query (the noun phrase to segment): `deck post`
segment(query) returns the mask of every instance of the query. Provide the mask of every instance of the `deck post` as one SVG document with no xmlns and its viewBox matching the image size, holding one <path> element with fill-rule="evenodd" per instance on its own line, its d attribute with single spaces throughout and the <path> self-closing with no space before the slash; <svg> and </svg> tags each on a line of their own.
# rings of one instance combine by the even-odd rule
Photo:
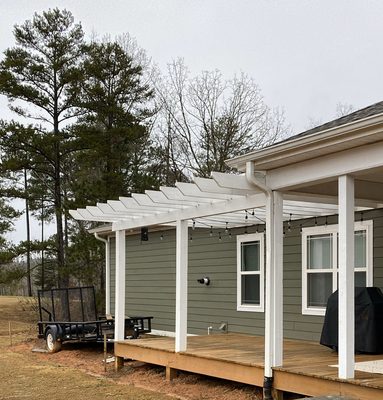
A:
<svg viewBox="0 0 383 400">
<path fill-rule="evenodd" d="M 279 192 L 272 192 L 267 196 L 266 209 L 266 271 L 265 275 L 266 279 L 265 310 L 265 378 L 272 378 L 272 367 L 281 365 L 283 360 L 283 195 Z"/>
<path fill-rule="evenodd" d="M 188 276 L 188 225 L 187 220 L 177 220 L 176 223 L 176 310 L 175 333 L 175 352 L 185 351 L 187 347 L 187 318 Z"/>
<path fill-rule="evenodd" d="M 283 363 L 283 196 L 281 192 L 273 191 L 274 197 L 273 205 L 274 209 L 273 242 L 273 259 L 272 274 L 273 274 L 271 282 L 272 288 L 272 304 L 273 326 L 273 333 L 272 337 L 273 345 L 273 366 L 281 366 Z"/>
<path fill-rule="evenodd" d="M 125 332 L 125 262 L 125 230 L 117 230 L 116 233 L 116 253 L 115 294 L 115 325 L 114 340 L 124 340 Z"/>
<path fill-rule="evenodd" d="M 338 286 L 339 300 L 339 332 L 338 342 L 339 350 L 338 357 L 339 369 L 338 373 L 340 378 L 345 379 L 350 379 L 354 378 L 355 357 L 354 355 L 355 343 L 354 344 L 355 329 L 354 300 L 355 302 L 354 281 L 354 184 L 354 180 L 352 176 L 345 175 L 338 178 L 339 225 L 339 282 Z"/>
<path fill-rule="evenodd" d="M 108 237 L 106 242 L 105 245 L 105 313 L 106 315 L 111 314 L 110 299 L 111 295 L 110 286 L 110 238 Z"/>
</svg>

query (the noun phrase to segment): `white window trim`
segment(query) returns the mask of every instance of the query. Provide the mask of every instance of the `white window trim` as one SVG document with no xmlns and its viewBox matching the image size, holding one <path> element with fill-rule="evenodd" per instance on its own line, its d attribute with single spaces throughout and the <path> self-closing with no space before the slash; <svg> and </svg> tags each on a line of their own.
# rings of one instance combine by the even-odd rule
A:
<svg viewBox="0 0 383 400">
<path fill-rule="evenodd" d="M 332 273 L 333 292 L 337 289 L 337 274 L 333 272 L 338 270 L 337 265 L 338 260 L 337 259 L 337 240 L 338 225 L 326 225 L 302 228 L 302 281 L 302 315 L 313 315 L 324 316 L 326 311 L 326 307 L 307 307 L 307 278 L 308 274 L 307 261 L 307 237 L 311 235 L 319 235 L 333 233 L 333 238 L 332 246 L 333 248 L 333 255 L 332 269 L 316 269 L 315 273 L 325 272 Z M 368 220 L 366 221 L 357 221 L 354 225 L 354 232 L 360 230 L 366 230 L 366 286 L 368 287 L 373 286 L 373 220 Z M 355 271 L 365 271 L 365 268 L 356 268 Z"/>
<path fill-rule="evenodd" d="M 264 261 L 264 233 L 251 233 L 253 234 L 238 235 L 237 238 L 237 311 L 258 312 L 264 312 Z M 251 242 L 254 241 L 259 241 L 260 245 L 260 268 L 258 273 L 251 272 L 251 274 L 259 274 L 260 278 L 260 305 L 247 305 L 241 303 L 242 297 L 242 285 L 241 278 L 244 273 L 241 269 L 241 244 L 247 242 Z"/>
</svg>

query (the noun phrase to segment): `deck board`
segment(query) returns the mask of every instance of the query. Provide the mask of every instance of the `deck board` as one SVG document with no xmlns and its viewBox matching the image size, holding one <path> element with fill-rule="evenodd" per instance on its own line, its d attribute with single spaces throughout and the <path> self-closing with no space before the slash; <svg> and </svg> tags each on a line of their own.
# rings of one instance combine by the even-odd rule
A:
<svg viewBox="0 0 383 400">
<path fill-rule="evenodd" d="M 188 337 L 187 351 L 180 353 L 174 353 L 174 338 L 164 337 L 152 337 L 148 336 L 142 339 L 118 342 L 115 343 L 115 352 L 117 356 L 135 359 L 177 369 L 198 373 L 255 385 L 262 386 L 263 379 L 264 347 L 264 338 L 260 337 L 240 334 L 217 334 L 208 336 L 194 336 Z M 325 347 L 313 342 L 284 340 L 284 361 L 281 367 L 274 368 L 274 382 L 276 389 L 284 390 L 314 396 L 328 394 L 361 396 L 365 400 L 383 398 L 383 374 L 356 371 L 354 380 L 342 380 L 338 378 L 338 372 L 337 368 L 330 366 L 338 364 L 338 357 L 336 353 Z M 383 359 L 383 355 L 356 355 L 356 362 Z"/>
</svg>

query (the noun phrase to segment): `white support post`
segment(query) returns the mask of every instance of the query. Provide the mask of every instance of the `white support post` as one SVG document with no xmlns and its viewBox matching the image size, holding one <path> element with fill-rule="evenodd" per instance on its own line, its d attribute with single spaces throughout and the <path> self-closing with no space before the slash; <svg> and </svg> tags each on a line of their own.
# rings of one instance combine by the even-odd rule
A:
<svg viewBox="0 0 383 400">
<path fill-rule="evenodd" d="M 272 378 L 272 369 L 274 356 L 273 335 L 273 322 L 272 291 L 272 276 L 273 254 L 273 230 L 274 220 L 273 193 L 271 192 L 266 199 L 266 260 L 265 283 L 265 360 L 264 365 L 265 371 L 264 373 L 266 378 Z"/>
<path fill-rule="evenodd" d="M 105 244 L 105 311 L 106 315 L 111 314 L 110 297 L 111 297 L 110 276 L 110 241 L 109 236 Z"/>
<path fill-rule="evenodd" d="M 176 223 L 176 304 L 175 343 L 175 351 L 178 352 L 185 351 L 187 347 L 187 307 L 188 275 L 188 227 L 187 220 L 178 220 Z"/>
<path fill-rule="evenodd" d="M 114 336 L 115 340 L 124 340 L 125 328 L 125 263 L 126 265 L 125 256 L 125 230 L 116 231 L 116 272 L 115 277 L 116 281 L 115 288 L 115 332 Z"/>
<path fill-rule="evenodd" d="M 274 191 L 274 203 L 273 246 L 272 252 L 273 252 L 272 287 L 272 298 L 273 332 L 272 338 L 273 344 L 273 366 L 281 366 L 283 363 L 283 196 L 281 192 Z"/>
<path fill-rule="evenodd" d="M 283 197 L 281 193 L 277 192 L 272 192 L 267 196 L 266 211 L 266 268 L 265 279 L 266 279 L 265 298 L 265 378 L 272 378 L 272 367 L 282 365 L 283 359 Z"/>
<path fill-rule="evenodd" d="M 354 352 L 355 345 L 354 340 L 355 333 L 354 310 L 354 242 L 354 179 L 350 176 L 345 175 L 338 178 L 339 215 L 339 281 L 338 285 L 339 301 L 339 332 L 338 342 L 339 350 L 338 357 L 339 369 L 338 373 L 340 378 L 345 379 L 350 379 L 354 378 L 355 357 Z"/>
</svg>

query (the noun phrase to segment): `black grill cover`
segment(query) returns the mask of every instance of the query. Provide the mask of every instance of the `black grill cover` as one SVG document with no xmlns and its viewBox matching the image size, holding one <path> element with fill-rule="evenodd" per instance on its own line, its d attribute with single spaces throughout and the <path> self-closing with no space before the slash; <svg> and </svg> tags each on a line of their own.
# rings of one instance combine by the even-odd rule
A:
<svg viewBox="0 0 383 400">
<path fill-rule="evenodd" d="M 383 353 L 383 295 L 380 289 L 376 287 L 355 287 L 355 351 L 359 353 L 373 353 L 378 354 Z M 328 299 L 324 323 L 320 340 L 320 344 L 324 345 L 336 350 L 338 349 L 338 291 L 335 291 Z"/>
</svg>

